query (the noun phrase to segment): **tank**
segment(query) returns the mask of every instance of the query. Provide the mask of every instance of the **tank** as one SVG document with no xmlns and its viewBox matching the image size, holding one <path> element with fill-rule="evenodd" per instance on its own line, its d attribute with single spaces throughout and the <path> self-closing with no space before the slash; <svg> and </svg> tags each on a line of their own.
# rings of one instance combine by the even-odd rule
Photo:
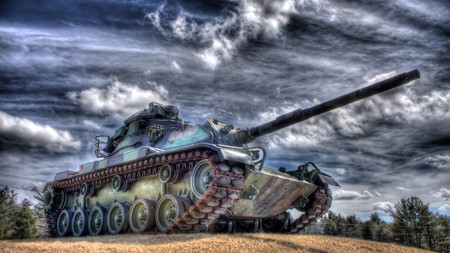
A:
<svg viewBox="0 0 450 253">
<path fill-rule="evenodd" d="M 332 195 L 329 186 L 340 186 L 331 176 L 322 171 L 312 162 L 301 164 L 295 169 L 287 170 L 282 167 L 275 169 L 264 166 L 266 155 L 264 148 L 247 145 L 257 138 L 321 114 L 407 83 L 420 77 L 419 70 L 412 70 L 306 109 L 299 109 L 280 116 L 269 122 L 251 128 L 236 128 L 232 125 L 210 118 L 203 124 L 195 124 L 181 120 L 177 107 L 152 103 L 145 109 L 136 113 L 124 121 L 124 125 L 117 129 L 112 136 L 97 136 L 95 153 L 100 159 L 81 165 L 78 171 L 65 171 L 57 174 L 54 180 L 46 184 L 43 191 L 45 212 L 50 233 L 55 236 L 76 236 L 105 234 L 159 232 L 297 232 L 323 216 L 331 207 Z M 295 210 L 298 217 L 294 218 L 291 210 Z"/>
</svg>

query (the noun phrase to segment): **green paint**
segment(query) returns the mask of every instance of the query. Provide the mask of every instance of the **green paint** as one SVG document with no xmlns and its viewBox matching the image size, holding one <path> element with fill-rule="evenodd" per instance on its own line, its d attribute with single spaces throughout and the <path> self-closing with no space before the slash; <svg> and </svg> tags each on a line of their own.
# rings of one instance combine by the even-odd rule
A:
<svg viewBox="0 0 450 253">
<path fill-rule="evenodd" d="M 128 162 L 136 159 L 139 158 L 139 154 L 141 149 L 136 149 L 134 150 L 133 150 L 126 152 L 123 153 L 124 158 L 124 162 Z"/>
<path fill-rule="evenodd" d="M 108 167 L 108 159 L 104 159 L 99 161 L 98 160 L 98 165 L 97 169 L 105 168 Z"/>
<path fill-rule="evenodd" d="M 94 166 L 95 162 L 94 160 L 94 162 L 90 162 L 82 165 L 80 167 L 80 171 L 81 173 L 85 173 L 93 171 Z"/>
</svg>

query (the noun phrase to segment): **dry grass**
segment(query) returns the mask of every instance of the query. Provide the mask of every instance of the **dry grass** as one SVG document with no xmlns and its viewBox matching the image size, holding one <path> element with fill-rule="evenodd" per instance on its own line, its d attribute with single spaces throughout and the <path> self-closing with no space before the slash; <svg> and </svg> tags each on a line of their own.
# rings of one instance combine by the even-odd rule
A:
<svg viewBox="0 0 450 253">
<path fill-rule="evenodd" d="M 189 234 L 155 235 L 150 234 L 138 235 L 127 235 L 74 238 L 54 238 L 34 240 L 8 241 L 0 241 L 0 252 L 31 252 L 35 253 L 42 252 L 55 253 L 59 252 L 63 253 L 106 252 L 122 252 L 126 253 L 141 252 L 256 252 L 312 252 L 316 253 L 341 252 L 383 252 L 398 253 L 403 252 L 407 253 L 430 252 L 424 250 L 391 244 L 337 237 L 321 236 L 295 235 L 257 234 L 246 234 L 230 235 L 220 234 L 216 235 L 204 234 Z"/>
</svg>

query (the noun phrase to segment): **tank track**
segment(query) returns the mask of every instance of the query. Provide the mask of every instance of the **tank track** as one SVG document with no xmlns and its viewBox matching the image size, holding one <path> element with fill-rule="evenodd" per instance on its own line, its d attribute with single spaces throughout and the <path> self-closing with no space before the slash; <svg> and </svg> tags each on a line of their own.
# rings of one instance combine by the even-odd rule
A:
<svg viewBox="0 0 450 253">
<path fill-rule="evenodd" d="M 212 224 L 223 215 L 229 213 L 235 202 L 239 200 L 239 197 L 243 189 L 244 180 L 243 169 L 230 162 L 223 162 L 219 164 L 215 163 L 218 159 L 212 155 L 209 160 L 213 169 L 210 174 L 213 178 L 209 185 L 208 190 L 194 205 L 190 207 L 188 211 L 182 214 L 182 216 L 165 232 L 182 231 L 207 231 L 208 226 Z"/>
<path fill-rule="evenodd" d="M 250 166 L 226 161 L 219 163 L 219 160 L 212 150 L 195 150 L 195 151 L 176 154 L 156 156 L 132 163 L 120 166 L 116 166 L 78 176 L 65 180 L 57 181 L 52 184 L 54 187 L 61 188 L 68 192 L 79 190 L 84 182 L 92 183 L 94 188 L 103 186 L 111 183 L 114 176 L 121 175 L 129 182 L 135 181 L 142 177 L 158 174 L 161 165 L 165 163 L 174 164 L 178 175 L 176 176 L 181 176 L 188 171 L 193 169 L 196 163 L 204 159 L 208 159 L 210 164 L 214 168 L 211 172 L 212 181 L 209 184 L 207 192 L 198 200 L 185 212 L 176 221 L 170 228 L 163 232 L 169 233 L 174 232 L 203 232 L 208 230 L 208 226 L 231 213 L 231 209 L 238 200 L 240 195 L 243 190 L 244 177 L 243 170 L 240 166 Z M 327 185 L 323 185 L 318 187 L 312 195 L 312 202 L 308 203 L 307 210 L 300 217 L 293 222 L 291 232 L 297 232 L 312 223 L 322 216 L 330 209 L 332 199 L 331 192 Z M 57 217 L 59 212 L 55 210 L 49 210 L 45 212 L 48 230 L 52 236 L 57 235 L 56 230 Z"/>
<path fill-rule="evenodd" d="M 293 223 L 293 227 L 294 231 L 292 232 L 297 232 L 305 228 L 309 225 L 315 222 L 319 218 L 326 214 L 330 208 L 332 203 L 332 195 L 331 191 L 327 185 L 320 185 L 315 191 L 312 195 L 313 201 L 309 203 L 305 212 L 297 219 Z"/>
<path fill-rule="evenodd" d="M 182 177 L 183 174 L 194 168 L 195 164 L 204 159 L 208 159 L 210 164 L 213 168 L 211 175 L 212 179 L 206 193 L 198 200 L 185 212 L 181 216 L 169 229 L 163 232 L 186 231 L 206 231 L 209 225 L 213 223 L 222 215 L 229 213 L 234 204 L 239 198 L 240 194 L 243 190 L 244 177 L 242 168 L 232 162 L 224 162 L 218 163 L 219 159 L 212 150 L 197 150 L 190 152 L 185 152 L 167 155 L 156 156 L 132 163 L 120 166 L 116 166 L 93 172 L 54 182 L 51 186 L 69 192 L 80 190 L 83 183 L 88 183 L 92 184 L 91 190 L 112 183 L 113 177 L 120 175 L 129 183 L 146 176 L 158 174 L 160 170 L 160 166 L 165 163 L 175 165 L 177 177 Z M 48 230 L 52 236 L 57 235 L 56 228 L 57 218 L 60 210 L 49 210 L 45 212 Z"/>
<path fill-rule="evenodd" d="M 49 211 L 45 211 L 45 219 L 47 224 L 47 228 L 50 236 L 52 236 L 52 237 L 57 235 L 56 224 L 58 216 L 58 212 L 53 210 L 47 210 Z"/>
<path fill-rule="evenodd" d="M 135 181 L 142 177 L 158 174 L 161 166 L 165 163 L 174 164 L 179 177 L 184 173 L 193 168 L 198 161 L 202 159 L 208 159 L 213 155 L 214 151 L 210 150 L 196 150 L 191 152 L 186 152 L 164 155 L 155 156 L 131 163 L 119 166 L 113 166 L 97 171 L 72 177 L 68 179 L 56 181 L 57 182 L 52 183 L 52 186 L 59 189 L 64 189 L 64 191 L 69 192 L 80 190 L 83 183 L 91 183 L 96 187 L 100 187 L 112 183 L 113 177 L 117 175 L 120 175 L 129 182 Z"/>
</svg>

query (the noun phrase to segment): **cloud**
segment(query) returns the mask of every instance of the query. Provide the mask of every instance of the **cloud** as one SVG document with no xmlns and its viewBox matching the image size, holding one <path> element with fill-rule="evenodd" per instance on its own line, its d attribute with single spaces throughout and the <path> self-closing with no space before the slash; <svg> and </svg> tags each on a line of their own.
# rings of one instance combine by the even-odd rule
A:
<svg viewBox="0 0 450 253">
<path fill-rule="evenodd" d="M 395 210 L 395 205 L 393 203 L 386 201 L 388 202 L 377 202 L 372 204 L 372 206 L 374 210 L 386 212 L 387 213 L 396 211 Z"/>
<path fill-rule="evenodd" d="M 25 118 L 16 117 L 0 111 L 0 136 L 17 140 L 21 144 L 33 147 L 43 147 L 49 151 L 62 152 L 73 149 L 77 150 L 81 147 L 81 142 L 70 134 L 68 131 L 58 130 L 48 125 L 37 123 Z"/>
<path fill-rule="evenodd" d="M 28 191 L 35 192 L 41 192 L 43 188 L 44 184 L 45 183 L 28 183 L 23 185 L 22 184 L 21 189 Z"/>
<path fill-rule="evenodd" d="M 425 158 L 425 163 L 429 165 L 433 166 L 439 169 L 446 170 L 450 170 L 450 156 L 448 155 L 435 155 Z"/>
<path fill-rule="evenodd" d="M 270 146 L 275 149 L 282 147 L 294 148 L 297 147 L 313 147 L 317 146 L 321 143 L 332 140 L 340 136 L 347 138 L 356 138 L 368 136 L 381 123 L 402 125 L 405 128 L 417 127 L 426 129 L 430 122 L 445 122 L 450 125 L 450 119 L 447 114 L 450 110 L 450 93 L 446 93 L 438 91 L 433 91 L 426 95 L 421 96 L 407 86 L 392 92 L 380 94 L 310 119 L 297 125 L 292 126 L 288 131 L 280 131 L 272 136 Z M 317 99 L 305 100 L 299 103 L 284 106 L 270 107 L 264 111 L 259 113 L 258 119 L 264 122 L 272 120 L 278 116 L 300 108 L 308 108 L 322 102 Z M 426 159 L 427 162 L 442 169 L 447 169 L 450 165 L 450 156 L 437 155 Z M 393 72 L 389 72 L 367 79 L 370 84 L 393 75 Z M 411 129 L 412 134 L 417 131 Z M 400 138 L 403 136 L 399 136 L 395 138 Z"/>
<path fill-rule="evenodd" d="M 398 186 L 395 188 L 401 191 L 405 191 L 409 192 L 412 190 L 404 187 Z"/>
<path fill-rule="evenodd" d="M 339 175 L 346 175 L 347 174 L 347 170 L 343 168 L 337 168 L 336 171 Z"/>
<path fill-rule="evenodd" d="M 171 64 L 171 68 L 175 69 L 178 73 L 182 73 L 183 71 L 179 64 L 175 61 L 172 61 Z"/>
<path fill-rule="evenodd" d="M 101 129 L 101 126 L 95 122 L 90 120 L 85 120 L 87 119 L 83 120 L 83 125 L 88 128 L 90 129 L 94 129 L 97 130 Z"/>
<path fill-rule="evenodd" d="M 260 36 L 268 38 L 277 38 L 281 35 L 282 27 L 288 23 L 290 14 L 295 13 L 298 5 L 306 6 L 306 2 L 310 3 L 316 1 L 304 1 L 286 0 L 270 1 L 246 0 L 240 2 L 236 9 L 224 19 L 207 22 L 199 24 L 184 11 L 182 9 L 175 19 L 171 21 L 165 26 L 160 14 L 164 11 L 165 3 L 157 10 L 146 15 L 151 24 L 165 36 L 174 37 L 183 40 L 193 40 L 200 41 L 208 46 L 196 55 L 205 63 L 206 68 L 214 69 L 224 60 L 228 60 L 235 54 L 236 50 L 246 44 L 249 40 L 254 39 Z"/>
<path fill-rule="evenodd" d="M 440 211 L 445 211 L 443 212 L 447 211 L 450 211 L 450 205 L 449 204 L 445 204 L 441 206 L 437 209 Z"/>
<path fill-rule="evenodd" d="M 438 197 L 436 198 L 441 198 L 446 199 L 444 200 L 450 199 L 450 190 L 449 190 L 445 188 L 441 188 L 438 192 L 432 192 L 433 196 Z"/>
<path fill-rule="evenodd" d="M 341 189 L 339 189 L 333 193 L 333 197 L 334 199 L 347 200 L 369 199 L 380 196 L 382 195 L 376 191 L 374 192 L 376 193 L 372 193 L 368 191 L 363 191 L 362 193 L 355 191 L 349 191 Z"/>
<path fill-rule="evenodd" d="M 67 94 L 68 98 L 76 104 L 80 105 L 82 109 L 89 113 L 105 116 L 106 115 L 110 115 L 118 119 L 123 119 L 130 116 L 134 113 L 147 107 L 148 102 L 167 103 L 166 99 L 168 92 L 164 87 L 153 82 L 148 82 L 145 90 L 137 86 L 125 84 L 114 79 L 107 87 L 101 88 L 92 88 L 79 92 L 70 92 Z"/>
</svg>

